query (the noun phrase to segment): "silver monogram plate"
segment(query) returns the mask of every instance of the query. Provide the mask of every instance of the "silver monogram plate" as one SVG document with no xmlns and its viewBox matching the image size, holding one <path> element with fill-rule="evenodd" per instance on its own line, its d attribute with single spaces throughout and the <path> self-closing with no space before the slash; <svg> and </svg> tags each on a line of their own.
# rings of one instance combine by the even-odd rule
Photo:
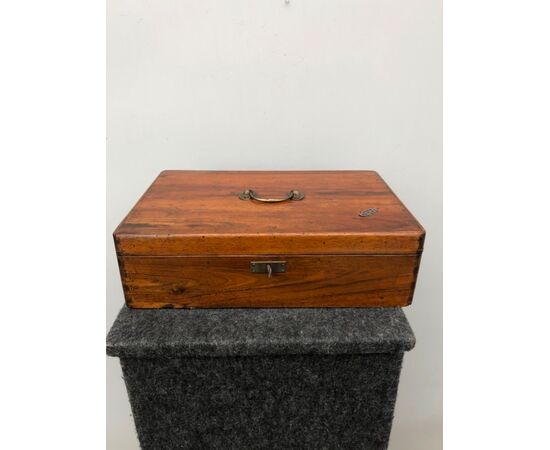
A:
<svg viewBox="0 0 550 450">
<path fill-rule="evenodd" d="M 364 217 L 368 217 L 373 215 L 377 213 L 379 209 L 375 208 L 369 208 L 365 210 L 360 212 L 359 215 L 359 216 Z"/>
</svg>

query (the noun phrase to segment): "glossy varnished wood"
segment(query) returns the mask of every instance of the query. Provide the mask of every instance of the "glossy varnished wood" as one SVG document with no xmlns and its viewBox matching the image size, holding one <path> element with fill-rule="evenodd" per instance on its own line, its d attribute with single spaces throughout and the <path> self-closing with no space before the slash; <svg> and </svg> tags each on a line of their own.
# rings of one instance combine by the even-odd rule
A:
<svg viewBox="0 0 550 450">
<path fill-rule="evenodd" d="M 411 302 L 419 260 L 419 256 L 409 255 L 400 256 L 392 255 L 368 256 L 347 255 L 327 256 L 271 256 L 269 260 L 286 260 L 288 271 L 270 276 L 251 272 L 250 263 L 257 256 L 214 257 L 123 257 L 120 262 L 123 273 L 124 287 L 129 306 L 136 308 L 191 308 L 242 307 L 315 307 L 406 306 Z"/>
<path fill-rule="evenodd" d="M 114 233 L 118 253 L 122 255 L 176 256 L 181 255 L 193 255 L 272 254 L 276 253 L 293 254 L 414 254 L 422 249 L 424 230 L 376 172 L 368 171 L 290 172 L 232 172 L 166 171 L 161 173 Z M 264 195 L 281 196 L 291 189 L 298 189 L 306 195 L 305 200 L 271 204 L 239 200 L 238 194 L 249 187 Z M 370 217 L 360 217 L 358 213 L 369 208 L 377 208 L 379 212 Z"/>
<path fill-rule="evenodd" d="M 298 307 L 405 306 L 411 302 L 424 240 L 424 230 L 376 172 L 369 171 L 307 172 L 236 172 L 164 171 L 158 177 L 115 231 L 114 236 L 127 305 L 138 308 L 180 307 L 195 308 L 234 307 Z M 304 200 L 270 204 L 240 200 L 237 195 L 247 189 L 252 189 L 262 196 L 281 197 L 294 188 L 305 194 Z M 250 260 L 282 258 L 288 261 L 288 272 L 271 277 L 250 272 Z M 369 217 L 360 217 L 359 212 L 376 207 L 377 213 Z"/>
</svg>

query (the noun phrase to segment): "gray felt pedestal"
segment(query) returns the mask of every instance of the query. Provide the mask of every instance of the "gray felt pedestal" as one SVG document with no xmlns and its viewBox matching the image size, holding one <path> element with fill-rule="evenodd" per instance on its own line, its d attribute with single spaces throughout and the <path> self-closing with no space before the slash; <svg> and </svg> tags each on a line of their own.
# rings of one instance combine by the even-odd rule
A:
<svg viewBox="0 0 550 450">
<path fill-rule="evenodd" d="M 336 309 L 134 310 L 123 307 L 107 338 L 107 353 L 120 359 L 142 450 L 201 449 L 361 449 L 378 450 L 387 448 L 391 428 L 403 354 L 414 347 L 414 336 L 401 308 Z"/>
</svg>

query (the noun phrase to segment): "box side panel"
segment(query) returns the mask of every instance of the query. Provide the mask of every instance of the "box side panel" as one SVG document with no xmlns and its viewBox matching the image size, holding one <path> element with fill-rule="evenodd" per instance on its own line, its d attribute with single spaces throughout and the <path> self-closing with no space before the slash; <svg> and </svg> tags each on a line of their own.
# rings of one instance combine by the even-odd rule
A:
<svg viewBox="0 0 550 450">
<path fill-rule="evenodd" d="M 307 307 L 345 307 L 404 306 L 410 303 L 420 255 L 345 255 L 318 256 L 272 255 L 268 257 L 248 256 L 220 257 L 119 257 L 127 305 L 133 308 L 186 308 Z M 285 273 L 255 273 L 250 265 L 254 261 L 285 261 Z"/>
<path fill-rule="evenodd" d="M 387 449 L 392 422 L 403 353 L 318 356 L 310 355 L 298 355 L 254 357 L 160 359 L 125 359 L 121 361 L 140 443 L 143 450 L 217 448 L 242 449 L 254 448 L 277 449 L 367 448 L 373 450 Z"/>
</svg>

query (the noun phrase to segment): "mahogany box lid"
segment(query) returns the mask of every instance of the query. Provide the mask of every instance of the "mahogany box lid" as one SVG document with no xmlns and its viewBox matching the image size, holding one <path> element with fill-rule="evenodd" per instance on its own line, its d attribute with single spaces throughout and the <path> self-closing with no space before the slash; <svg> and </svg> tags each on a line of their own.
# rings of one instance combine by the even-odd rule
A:
<svg viewBox="0 0 550 450">
<path fill-rule="evenodd" d="M 165 256 L 190 255 L 348 254 L 416 254 L 422 251 L 424 232 L 423 228 L 377 173 L 373 171 L 188 171 L 168 170 L 161 173 L 114 232 L 117 252 L 121 255 Z M 290 196 L 294 197 L 284 201 L 265 203 L 261 199 L 281 200 Z"/>
</svg>

